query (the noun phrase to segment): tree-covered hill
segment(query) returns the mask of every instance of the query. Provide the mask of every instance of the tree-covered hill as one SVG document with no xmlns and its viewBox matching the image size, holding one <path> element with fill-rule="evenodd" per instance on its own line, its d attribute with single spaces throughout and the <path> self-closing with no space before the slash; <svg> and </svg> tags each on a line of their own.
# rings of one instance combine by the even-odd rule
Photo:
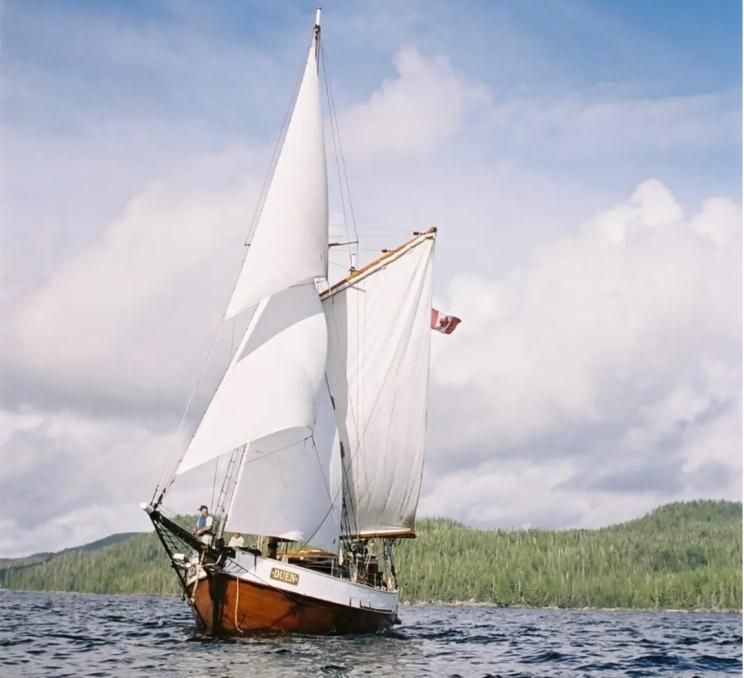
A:
<svg viewBox="0 0 744 678">
<path fill-rule="evenodd" d="M 423 519 L 417 525 L 417 539 L 402 542 L 396 549 L 398 577 L 405 601 L 479 602 L 507 605 L 578 607 L 625 607 L 699 609 L 741 609 L 742 537 L 742 503 L 703 500 L 665 505 L 638 520 L 594 530 L 477 530 L 448 519 Z M 0 585 L 10 589 L 169 594 L 177 593 L 176 581 L 155 534 L 112 535 L 113 544 L 100 542 L 54 554 L 40 554 L 31 558 L 0 561 Z"/>
<path fill-rule="evenodd" d="M 135 532 L 127 532 L 123 533 L 116 533 L 90 543 L 77 547 L 73 547 L 57 552 L 39 552 L 23 558 L 0 558 L 0 572 L 8 566 L 15 568 L 46 562 L 52 558 L 68 552 L 90 551 L 94 551 L 119 542 L 124 541 L 140 533 Z"/>
<path fill-rule="evenodd" d="M 427 520 L 419 523 L 415 543 L 401 546 L 397 558 L 406 597 L 415 600 L 452 600 L 485 601 L 509 605 L 576 607 L 625 607 L 699 609 L 740 609 L 742 572 L 742 504 L 737 502 L 697 501 L 668 504 L 637 520 L 595 530 L 475 530 L 447 520 Z"/>
</svg>

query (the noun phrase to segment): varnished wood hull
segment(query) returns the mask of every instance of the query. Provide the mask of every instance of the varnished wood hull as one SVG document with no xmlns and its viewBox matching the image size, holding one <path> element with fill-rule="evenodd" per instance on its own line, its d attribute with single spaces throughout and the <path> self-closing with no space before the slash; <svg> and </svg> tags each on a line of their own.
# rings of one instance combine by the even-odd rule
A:
<svg viewBox="0 0 744 678">
<path fill-rule="evenodd" d="M 267 586 L 246 581 L 221 572 L 216 572 L 198 582 L 195 592 L 193 606 L 196 619 L 201 632 L 211 635 L 224 636 L 244 635 L 259 632 L 290 632 L 310 634 L 351 634 L 372 633 L 389 628 L 398 621 L 396 613 L 361 609 L 321 600 Z"/>
</svg>

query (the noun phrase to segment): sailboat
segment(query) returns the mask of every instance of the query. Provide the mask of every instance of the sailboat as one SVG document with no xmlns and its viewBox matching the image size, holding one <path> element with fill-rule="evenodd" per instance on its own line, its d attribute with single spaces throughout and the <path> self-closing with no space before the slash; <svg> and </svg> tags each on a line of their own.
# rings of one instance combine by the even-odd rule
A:
<svg viewBox="0 0 744 678">
<path fill-rule="evenodd" d="M 393 555 L 400 540 L 412 538 L 423 468 L 431 325 L 432 267 L 437 229 L 415 232 L 409 240 L 362 267 L 351 266 L 345 278 L 328 283 L 329 232 L 327 174 L 318 69 L 321 14 L 318 9 L 307 60 L 263 204 L 224 317 L 228 319 L 254 310 L 247 329 L 173 474 L 142 507 L 148 513 L 202 633 L 218 636 L 270 631 L 328 634 L 377 632 L 398 623 L 399 592 Z M 186 472 L 219 459 L 225 469 L 210 537 L 198 537 L 164 508 L 169 488 Z M 225 545 L 227 532 L 257 536 L 256 543 L 247 546 Z"/>
</svg>

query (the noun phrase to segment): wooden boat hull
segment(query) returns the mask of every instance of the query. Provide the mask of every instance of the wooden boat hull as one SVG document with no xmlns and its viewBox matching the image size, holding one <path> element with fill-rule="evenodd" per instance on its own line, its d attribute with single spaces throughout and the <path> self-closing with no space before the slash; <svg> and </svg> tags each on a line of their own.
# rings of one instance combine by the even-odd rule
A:
<svg viewBox="0 0 744 678">
<path fill-rule="evenodd" d="M 198 581 L 193 597 L 194 614 L 201 632 L 216 636 L 229 636 L 244 635 L 259 632 L 289 632 L 326 635 L 331 634 L 357 634 L 378 632 L 399 623 L 396 613 L 355 608 L 248 581 L 217 571 Z"/>
</svg>

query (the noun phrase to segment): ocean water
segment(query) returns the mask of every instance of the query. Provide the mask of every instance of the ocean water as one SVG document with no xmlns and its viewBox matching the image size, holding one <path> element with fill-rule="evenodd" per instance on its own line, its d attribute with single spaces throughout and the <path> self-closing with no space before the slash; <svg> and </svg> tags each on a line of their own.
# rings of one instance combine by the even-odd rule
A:
<svg viewBox="0 0 744 678">
<path fill-rule="evenodd" d="M 387 634 L 355 637 L 267 636 L 235 641 L 219 641 L 196 638 L 189 608 L 178 598 L 0 591 L 0 676 L 159 676 L 263 677 L 284 676 L 580 676 L 697 676 L 742 675 L 742 622 L 739 614 L 626 611 L 541 610 L 475 607 L 403 606 L 399 614 L 404 624 Z"/>
</svg>

